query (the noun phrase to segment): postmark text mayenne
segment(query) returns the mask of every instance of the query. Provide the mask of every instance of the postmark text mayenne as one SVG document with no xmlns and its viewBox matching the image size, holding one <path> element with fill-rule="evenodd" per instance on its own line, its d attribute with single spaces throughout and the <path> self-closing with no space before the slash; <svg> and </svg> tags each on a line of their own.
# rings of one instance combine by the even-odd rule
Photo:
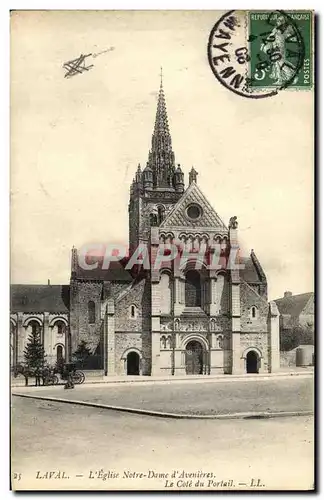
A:
<svg viewBox="0 0 324 500">
<path fill-rule="evenodd" d="M 224 87 L 240 96 L 257 99 L 274 96 L 280 91 L 286 89 L 306 89 L 311 87 L 313 70 L 312 39 L 312 12 L 300 11 L 287 12 L 283 11 L 264 11 L 258 12 L 230 11 L 222 16 L 215 24 L 209 36 L 208 49 L 208 58 L 210 66 L 216 78 Z"/>
</svg>

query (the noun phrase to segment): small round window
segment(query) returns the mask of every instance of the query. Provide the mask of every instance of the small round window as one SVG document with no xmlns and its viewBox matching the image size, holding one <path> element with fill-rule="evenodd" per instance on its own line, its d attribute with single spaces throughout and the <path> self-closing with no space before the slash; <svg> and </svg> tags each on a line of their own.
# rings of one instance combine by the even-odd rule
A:
<svg viewBox="0 0 324 500">
<path fill-rule="evenodd" d="M 192 204 L 188 206 L 187 211 L 187 215 L 190 219 L 194 220 L 200 218 L 202 214 L 202 210 L 200 206 L 196 204 Z"/>
</svg>

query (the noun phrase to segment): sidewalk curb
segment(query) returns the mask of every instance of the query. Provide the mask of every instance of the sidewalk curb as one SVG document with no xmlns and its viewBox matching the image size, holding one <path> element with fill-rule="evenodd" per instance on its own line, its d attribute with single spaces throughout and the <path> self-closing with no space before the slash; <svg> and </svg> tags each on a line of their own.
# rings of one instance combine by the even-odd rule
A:
<svg viewBox="0 0 324 500">
<path fill-rule="evenodd" d="M 313 415 L 313 411 L 308 410 L 304 411 L 294 411 L 272 412 L 246 412 L 218 415 L 211 414 L 207 415 L 193 415 L 172 413 L 122 407 L 98 403 L 75 400 L 70 400 L 61 398 L 41 396 L 17 393 L 12 393 L 12 396 L 49 401 L 79 405 L 123 412 L 142 415 L 166 418 L 181 419 L 213 419 L 217 420 L 236 419 L 271 418 L 280 417 L 303 416 Z"/>
<path fill-rule="evenodd" d="M 85 387 L 93 384 L 105 386 L 114 385 L 132 385 L 149 384 L 182 383 L 201 383 L 212 382 L 216 383 L 227 382 L 240 382 L 238 381 L 250 382 L 266 380 L 277 380 L 285 378 L 289 378 L 289 379 L 297 377 L 302 378 L 307 378 L 314 377 L 314 372 L 310 371 L 311 372 L 288 372 L 271 374 L 245 375 L 231 375 L 227 376 L 221 375 L 208 376 L 172 377 L 165 378 L 163 377 L 157 377 L 135 378 L 137 379 L 128 378 L 122 379 L 113 377 L 97 380 L 86 379 L 84 383 L 81 387 Z M 17 384 L 11 383 L 11 388 L 14 389 L 25 388 L 24 384 Z M 65 383 L 64 382 L 51 387 L 53 388 L 61 386 Z M 35 386 L 28 386 L 28 388 L 35 388 Z M 44 386 L 40 386 L 36 388 L 39 389 Z"/>
</svg>

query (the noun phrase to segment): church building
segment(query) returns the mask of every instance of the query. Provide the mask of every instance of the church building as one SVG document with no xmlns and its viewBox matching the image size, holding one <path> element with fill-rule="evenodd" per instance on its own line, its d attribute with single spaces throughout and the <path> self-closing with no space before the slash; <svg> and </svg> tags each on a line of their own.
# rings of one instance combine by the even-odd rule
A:
<svg viewBox="0 0 324 500">
<path fill-rule="evenodd" d="M 169 128 L 164 91 L 161 82 L 151 146 L 145 168 L 138 165 L 130 190 L 129 205 L 129 252 L 126 258 L 103 265 L 104 259 L 91 260 L 93 265 L 83 265 L 79 250 L 72 248 L 70 285 L 11 285 L 11 364 L 23 362 L 23 352 L 30 332 L 39 329 L 48 359 L 53 365 L 61 356 L 70 361 L 80 345 L 86 346 L 89 352 L 86 368 L 100 370 L 107 376 L 137 375 L 170 376 L 259 373 L 279 371 L 279 313 L 275 302 L 268 303 L 266 276 L 254 251 L 244 258 L 239 252 L 239 233 L 237 218 L 232 216 L 227 227 L 199 187 L 198 174 L 193 167 L 189 174 L 189 183 L 186 188 L 183 170 L 176 162 Z M 139 258 L 147 248 L 149 266 Z M 132 258 L 136 265 L 129 265 Z"/>
</svg>

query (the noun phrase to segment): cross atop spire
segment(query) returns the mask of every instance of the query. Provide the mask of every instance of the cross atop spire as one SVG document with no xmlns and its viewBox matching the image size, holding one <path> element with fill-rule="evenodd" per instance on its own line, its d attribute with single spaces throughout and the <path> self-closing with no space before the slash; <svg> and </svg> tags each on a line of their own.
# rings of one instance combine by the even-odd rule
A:
<svg viewBox="0 0 324 500">
<path fill-rule="evenodd" d="M 153 179 L 154 187 L 172 187 L 172 180 L 175 169 L 175 163 L 174 154 L 172 150 L 172 144 L 168 121 L 163 85 L 163 79 L 162 66 L 161 69 L 160 78 L 161 78 L 154 129 L 152 137 L 152 143 L 151 150 L 149 153 L 148 163 L 153 172 Z"/>
</svg>

